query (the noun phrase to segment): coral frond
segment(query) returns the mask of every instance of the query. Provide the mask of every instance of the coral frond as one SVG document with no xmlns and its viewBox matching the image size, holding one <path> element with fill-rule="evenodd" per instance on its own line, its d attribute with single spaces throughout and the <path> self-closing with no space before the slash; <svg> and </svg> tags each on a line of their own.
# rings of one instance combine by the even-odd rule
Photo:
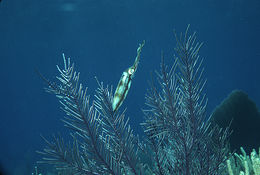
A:
<svg viewBox="0 0 260 175">
<path fill-rule="evenodd" d="M 159 89 L 152 83 L 151 88 L 146 96 L 146 102 L 148 109 L 144 111 L 147 120 L 143 124 L 146 134 L 150 143 L 151 148 L 154 152 L 156 172 L 160 174 L 218 174 L 221 170 L 220 166 L 225 162 L 228 150 L 227 143 L 227 139 L 230 133 L 228 129 L 224 130 L 216 126 L 210 122 L 206 115 L 206 110 L 207 100 L 203 91 L 206 82 L 203 78 L 203 74 L 204 70 L 201 65 L 203 61 L 198 54 L 202 44 L 196 41 L 196 33 L 188 35 L 189 25 L 185 34 L 175 35 L 177 43 L 175 50 L 177 55 L 173 64 L 169 71 L 162 58 L 161 69 L 157 74 L 159 85 Z"/>
<path fill-rule="evenodd" d="M 79 145 L 77 140 L 74 136 L 73 139 L 73 144 L 65 144 L 63 138 L 60 137 L 62 136 L 56 136 L 58 137 L 53 136 L 52 142 L 49 141 L 43 137 L 43 138 L 47 144 L 47 147 L 42 151 L 36 151 L 39 153 L 43 155 L 44 156 L 42 161 L 38 161 L 38 163 L 46 163 L 51 164 L 55 166 L 57 170 L 63 170 L 68 171 L 76 175 L 82 174 L 93 175 L 99 175 L 93 170 L 94 168 L 94 162 L 89 162 L 92 160 L 88 159 L 83 159 L 83 157 L 79 149 Z"/>
<path fill-rule="evenodd" d="M 132 172 L 133 174 L 137 174 L 137 164 L 138 158 L 136 140 L 137 138 L 134 136 L 133 131 L 128 123 L 129 119 L 125 119 L 125 109 L 122 113 L 113 110 L 112 105 L 113 99 L 112 92 L 112 88 L 109 89 L 108 87 L 104 88 L 103 83 L 98 83 L 99 87 L 96 91 L 96 96 L 95 94 L 96 99 L 95 104 L 96 108 L 100 111 L 103 119 L 103 127 L 104 127 L 103 131 L 105 136 L 109 136 L 111 140 L 110 141 L 110 148 L 114 154 L 116 160 L 122 167 L 124 172 Z"/>
<path fill-rule="evenodd" d="M 54 93 L 59 100 L 62 105 L 62 109 L 64 110 L 67 115 L 63 120 L 66 126 L 73 130 L 76 134 L 82 141 L 80 146 L 83 150 L 85 159 L 89 159 L 97 165 L 95 169 L 96 173 L 119 174 L 120 170 L 118 164 L 110 154 L 114 154 L 102 143 L 104 142 L 109 146 L 109 138 L 102 140 L 99 135 L 103 132 L 101 128 L 102 122 L 99 114 L 94 105 L 90 105 L 89 97 L 87 94 L 87 87 L 84 91 L 82 84 L 79 83 L 79 73 L 74 71 L 74 64 L 71 65 L 70 58 L 66 59 L 63 54 L 64 64 L 64 69 L 61 69 L 58 65 L 57 68 L 60 74 L 57 78 L 59 80 L 59 84 L 52 83 L 48 82 L 49 87 L 47 89 L 48 92 Z M 50 157 L 54 155 L 49 154 Z"/>
</svg>

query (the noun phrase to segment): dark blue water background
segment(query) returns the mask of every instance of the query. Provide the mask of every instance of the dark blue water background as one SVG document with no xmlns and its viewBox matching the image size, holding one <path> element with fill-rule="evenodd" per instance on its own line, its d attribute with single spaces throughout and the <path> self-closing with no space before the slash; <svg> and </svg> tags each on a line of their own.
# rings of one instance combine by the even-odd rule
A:
<svg viewBox="0 0 260 175">
<path fill-rule="evenodd" d="M 34 71 L 36 67 L 45 75 L 54 81 L 57 71 L 56 64 L 63 65 L 62 52 L 71 58 L 76 64 L 76 69 L 81 72 L 81 81 L 84 86 L 88 86 L 92 99 L 94 91 L 97 86 L 94 75 L 106 84 L 116 86 L 122 72 L 133 63 L 138 45 L 142 40 L 146 40 L 138 70 L 132 83 L 131 89 L 122 107 L 127 107 L 127 115 L 130 119 L 131 124 L 137 134 L 142 131 L 138 124 L 143 120 L 144 97 L 150 77 L 150 73 L 159 68 L 161 51 L 164 51 L 167 63 L 172 63 L 173 51 L 175 44 L 173 29 L 178 33 L 185 30 L 189 23 L 191 31 L 197 31 L 198 40 L 205 42 L 200 53 L 204 59 L 205 75 L 208 81 L 205 90 L 209 99 L 208 114 L 234 89 L 244 90 L 260 107 L 260 68 L 260 0 L 254 0 L 118 0 L 3 0 L 0 4 L 0 121 L 0 163 L 10 174 L 30 174 L 32 168 L 40 157 L 35 151 L 43 148 L 45 144 L 41 138 L 40 134 L 48 138 L 54 133 L 67 133 L 60 120 L 64 115 L 57 100 L 54 96 L 44 92 L 43 87 L 46 86 Z"/>
</svg>

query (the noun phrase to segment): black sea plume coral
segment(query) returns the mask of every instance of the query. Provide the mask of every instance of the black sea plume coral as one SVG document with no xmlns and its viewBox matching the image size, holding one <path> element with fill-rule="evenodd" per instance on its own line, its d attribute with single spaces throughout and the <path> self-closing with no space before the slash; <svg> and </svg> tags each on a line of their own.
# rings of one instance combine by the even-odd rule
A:
<svg viewBox="0 0 260 175">
<path fill-rule="evenodd" d="M 125 172 L 132 172 L 132 174 L 138 174 L 137 161 L 138 150 L 136 145 L 137 139 L 133 134 L 132 130 L 125 117 L 124 111 L 121 113 L 113 110 L 112 105 L 112 90 L 110 91 L 108 87 L 104 88 L 102 83 L 98 83 L 99 86 L 97 90 L 96 99 L 92 103 L 87 93 L 87 88 L 83 90 L 83 86 L 79 82 L 79 74 L 74 69 L 74 64 L 70 64 L 70 58 L 66 59 L 63 54 L 64 64 L 64 69 L 60 69 L 57 65 L 60 75 L 56 78 L 60 81 L 58 84 L 50 82 L 44 78 L 47 82 L 49 86 L 47 89 L 48 92 L 54 93 L 59 100 L 67 116 L 63 120 L 66 126 L 72 130 L 73 143 L 71 146 L 65 144 L 62 138 L 54 137 L 54 141 L 50 142 L 45 139 L 47 143 L 47 147 L 40 153 L 44 155 L 43 161 L 40 162 L 54 164 L 59 169 L 65 169 L 76 174 L 125 174 Z"/>
<path fill-rule="evenodd" d="M 179 37 L 175 34 L 177 45 L 175 49 L 177 55 L 174 59 L 174 64 L 169 69 L 162 58 L 161 68 L 160 72 L 157 72 L 159 89 L 152 80 L 151 87 L 146 96 L 147 110 L 144 110 L 145 120 L 142 125 L 147 138 L 142 142 L 134 134 L 128 122 L 130 119 L 125 117 L 125 111 L 113 110 L 113 97 L 112 87 L 104 86 L 102 82 L 98 82 L 98 87 L 95 94 L 95 98 L 92 102 L 87 94 L 87 88 L 83 88 L 82 84 L 79 83 L 79 74 L 74 69 L 74 64 L 71 64 L 70 60 L 63 55 L 64 63 L 64 69 L 57 67 L 60 74 L 57 78 L 57 83 L 52 82 L 43 77 L 48 84 L 47 91 L 55 94 L 59 100 L 66 115 L 63 121 L 66 127 L 70 128 L 72 132 L 72 143 L 67 145 L 60 136 L 54 136 L 52 141 L 45 140 L 47 144 L 46 148 L 40 152 L 43 156 L 43 160 L 39 162 L 53 164 L 59 170 L 66 171 L 70 174 L 111 174 L 118 175 L 122 174 L 150 175 L 154 174 L 165 175 L 171 174 L 182 175 L 210 175 L 219 174 L 225 166 L 224 162 L 228 153 L 227 140 L 229 133 L 228 129 L 221 129 L 207 118 L 205 111 L 207 101 L 203 92 L 203 88 L 206 82 L 203 78 L 202 59 L 199 58 L 198 53 L 202 45 L 196 41 L 196 34 L 188 35 L 188 27 L 186 32 Z"/>
<path fill-rule="evenodd" d="M 223 169 L 223 163 L 226 159 L 228 151 L 228 145 L 227 140 L 230 134 L 228 128 L 223 130 L 213 123 L 211 123 L 205 112 L 207 103 L 203 89 L 206 82 L 203 77 L 202 59 L 197 55 L 202 45 L 196 41 L 196 33 L 188 35 L 189 26 L 185 33 L 179 37 L 175 34 L 177 45 L 175 48 L 176 54 L 174 64 L 170 67 L 166 66 L 162 57 L 161 70 L 157 74 L 158 76 L 159 88 L 156 87 L 152 81 L 151 88 L 146 96 L 146 103 L 149 109 L 144 111 L 146 119 L 143 125 L 150 145 L 154 155 L 154 164 L 156 174 L 201 175 L 218 175 Z"/>
</svg>

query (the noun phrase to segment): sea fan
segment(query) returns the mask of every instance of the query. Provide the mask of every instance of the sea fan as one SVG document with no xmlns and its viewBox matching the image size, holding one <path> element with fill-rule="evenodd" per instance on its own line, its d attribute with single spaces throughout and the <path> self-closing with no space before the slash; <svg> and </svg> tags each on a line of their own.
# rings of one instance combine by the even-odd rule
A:
<svg viewBox="0 0 260 175">
<path fill-rule="evenodd" d="M 177 55 L 173 64 L 169 69 L 162 57 L 161 71 L 157 72 L 159 88 L 152 79 L 151 87 L 146 96 L 147 110 L 144 110 L 145 120 L 142 124 L 147 138 L 141 143 L 138 137 L 133 134 L 133 131 L 128 123 L 129 119 L 125 117 L 125 111 L 113 110 L 113 100 L 114 100 L 112 87 L 108 86 L 104 87 L 103 83 L 97 80 L 98 87 L 95 95 L 95 99 L 91 102 L 86 90 L 79 82 L 79 74 L 74 69 L 74 64 L 71 64 L 70 59 L 63 55 L 64 63 L 64 68 L 57 67 L 60 74 L 57 78 L 59 82 L 57 83 L 51 82 L 41 75 L 48 85 L 47 91 L 56 95 L 60 102 L 67 116 L 63 120 L 66 126 L 72 130 L 72 144 L 66 144 L 61 136 L 54 136 L 52 142 L 45 139 L 47 146 L 44 150 L 39 152 L 43 155 L 43 160 L 39 162 L 54 164 L 57 169 L 61 169 L 69 172 L 73 174 L 107 174 L 118 175 L 123 174 L 148 175 L 155 174 L 164 175 L 168 174 L 185 175 L 195 175 L 199 174 L 206 175 L 216 175 L 220 173 L 225 166 L 224 162 L 228 151 L 228 147 L 227 139 L 230 133 L 228 129 L 221 129 L 210 120 L 206 115 L 206 107 L 207 101 L 203 93 L 203 89 L 206 82 L 203 78 L 202 59 L 197 55 L 202 45 L 196 41 L 196 34 L 188 35 L 188 27 L 185 33 L 179 37 L 175 34 L 177 45 L 175 49 Z"/>
<path fill-rule="evenodd" d="M 177 55 L 173 64 L 169 69 L 164 62 L 164 58 L 162 58 L 161 68 L 160 72 L 157 72 L 159 85 L 158 89 L 152 80 L 151 87 L 146 96 L 146 102 L 148 109 L 144 111 L 146 119 L 143 125 L 154 155 L 154 167 L 156 167 L 156 174 L 175 174 L 182 175 L 211 174 L 209 175 L 219 174 L 222 165 L 228 152 L 228 146 L 227 139 L 230 133 L 228 129 L 223 130 L 212 123 L 205 113 L 207 101 L 203 93 L 203 89 L 206 82 L 203 78 L 202 60 L 199 56 L 198 53 L 203 43 L 196 42 L 196 32 L 189 36 L 188 33 L 189 26 L 185 33 L 179 37 L 175 34 L 177 45 L 175 49 Z"/>
<path fill-rule="evenodd" d="M 118 161 L 115 160 L 114 152 L 109 147 L 110 141 L 110 137 L 102 137 L 103 130 L 102 129 L 103 122 L 100 117 L 100 113 L 96 109 L 93 103 L 91 105 L 89 97 L 87 94 L 87 87 L 84 91 L 82 84 L 79 83 L 79 73 L 74 71 L 74 64 L 71 65 L 69 57 L 67 60 L 63 54 L 64 64 L 64 69 L 60 69 L 57 65 L 60 74 L 57 78 L 60 82 L 58 85 L 47 80 L 46 81 L 49 86 L 46 90 L 49 92 L 54 93 L 62 105 L 63 109 L 67 115 L 63 121 L 67 127 L 71 128 L 74 132 L 73 139 L 73 146 L 65 145 L 63 139 L 58 137 L 54 137 L 54 141 L 50 142 L 46 140 L 47 144 L 47 148 L 41 153 L 48 157 L 43 157 L 43 162 L 54 164 L 56 165 L 57 169 L 67 169 L 74 172 L 73 174 L 120 174 L 120 167 Z"/>
<path fill-rule="evenodd" d="M 41 76 L 48 84 L 49 86 L 46 90 L 51 93 L 54 93 L 59 100 L 67 116 L 63 120 L 66 126 L 73 131 L 73 145 L 66 145 L 61 137 L 53 137 L 53 143 L 44 138 L 47 144 L 47 148 L 38 152 L 44 155 L 43 161 L 38 161 L 41 163 L 55 164 L 57 169 L 66 169 L 74 174 L 127 174 L 138 174 L 137 172 L 140 167 L 137 167 L 138 157 L 137 159 L 138 151 L 137 138 L 134 134 L 127 120 L 125 120 L 125 110 L 121 113 L 113 110 L 112 105 L 113 100 L 112 91 L 109 91 L 109 88 L 104 88 L 102 83 L 97 82 L 99 86 L 96 92 L 95 98 L 97 99 L 90 103 L 90 99 L 87 93 L 87 87 L 84 91 L 82 84 L 79 83 L 79 73 L 74 71 L 74 64 L 70 64 L 70 58 L 66 59 L 63 54 L 64 64 L 64 70 L 57 66 L 60 76 L 57 77 L 59 84 L 54 83 Z"/>
</svg>

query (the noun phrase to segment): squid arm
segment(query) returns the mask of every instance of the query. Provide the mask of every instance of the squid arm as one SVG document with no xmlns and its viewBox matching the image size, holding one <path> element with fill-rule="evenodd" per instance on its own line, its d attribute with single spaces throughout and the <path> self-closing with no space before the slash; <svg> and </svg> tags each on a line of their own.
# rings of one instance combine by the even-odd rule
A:
<svg viewBox="0 0 260 175">
<path fill-rule="evenodd" d="M 134 64 L 123 72 L 121 77 L 118 83 L 116 90 L 114 94 L 112 106 L 114 112 L 116 112 L 118 109 L 122 104 L 127 95 L 129 90 L 131 86 L 131 82 L 137 69 L 139 63 L 141 51 L 145 43 L 145 41 L 144 40 L 142 44 L 139 44 L 139 46 L 137 50 L 137 55 Z"/>
</svg>

